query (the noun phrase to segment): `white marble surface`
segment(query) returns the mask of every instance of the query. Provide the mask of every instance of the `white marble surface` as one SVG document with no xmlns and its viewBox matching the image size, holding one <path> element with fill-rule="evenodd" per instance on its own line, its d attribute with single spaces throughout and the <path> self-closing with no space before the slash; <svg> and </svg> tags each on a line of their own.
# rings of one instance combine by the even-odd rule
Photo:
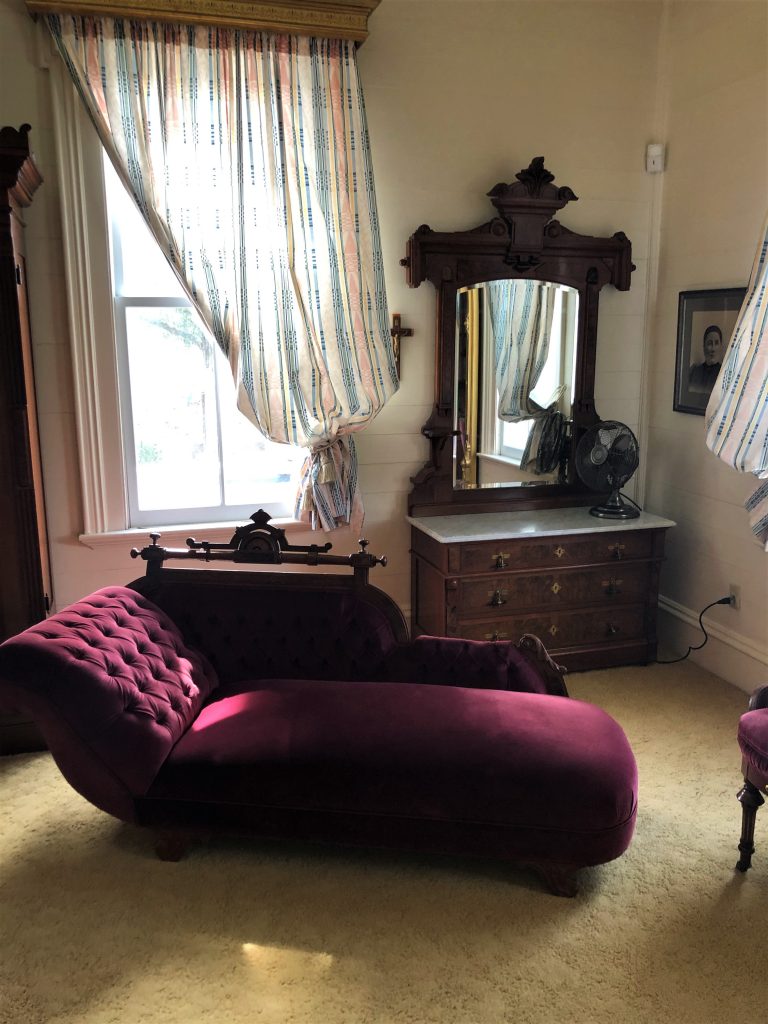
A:
<svg viewBox="0 0 768 1024">
<path fill-rule="evenodd" d="M 591 515 L 587 506 L 551 509 L 425 517 L 406 517 L 410 524 L 441 543 L 454 543 L 472 541 L 489 541 L 510 538 L 538 537 L 567 534 L 593 534 L 606 531 L 625 531 L 670 527 L 677 525 L 672 521 L 643 511 L 638 518 L 630 520 L 601 519 Z"/>
</svg>

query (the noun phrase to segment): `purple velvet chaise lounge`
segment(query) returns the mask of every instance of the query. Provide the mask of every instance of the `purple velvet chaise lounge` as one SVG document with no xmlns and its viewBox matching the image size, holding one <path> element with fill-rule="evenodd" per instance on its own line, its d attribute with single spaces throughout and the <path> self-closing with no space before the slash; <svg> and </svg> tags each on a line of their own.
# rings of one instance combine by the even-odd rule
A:
<svg viewBox="0 0 768 1024">
<path fill-rule="evenodd" d="M 502 858 L 537 868 L 556 893 L 573 894 L 577 869 L 616 859 L 629 845 L 635 826 L 638 779 L 634 757 L 621 727 L 600 708 L 569 698 L 560 673 L 534 637 L 510 642 L 478 642 L 422 636 L 409 642 L 403 614 L 392 600 L 358 576 L 319 573 L 173 569 L 151 564 L 147 575 L 125 587 L 107 587 L 84 598 L 0 645 L 0 696 L 34 718 L 66 780 L 87 800 L 120 819 L 154 829 L 161 857 L 177 859 L 189 834 L 222 832 Z"/>
</svg>

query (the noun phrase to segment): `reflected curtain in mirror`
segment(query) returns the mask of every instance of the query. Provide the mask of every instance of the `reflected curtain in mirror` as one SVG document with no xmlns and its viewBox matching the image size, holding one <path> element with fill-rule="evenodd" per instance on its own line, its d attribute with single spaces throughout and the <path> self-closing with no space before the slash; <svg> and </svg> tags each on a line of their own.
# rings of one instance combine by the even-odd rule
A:
<svg viewBox="0 0 768 1024">
<path fill-rule="evenodd" d="M 561 482 L 567 459 L 566 445 L 572 414 L 579 293 L 575 289 L 547 281 L 507 279 L 468 286 L 457 291 L 454 486 L 460 489 L 495 486 Z"/>
<path fill-rule="evenodd" d="M 499 419 L 509 422 L 516 422 L 543 414 L 546 410 L 533 399 L 532 394 L 548 356 L 554 310 L 556 289 L 545 281 L 490 281 L 485 285 L 495 357 L 496 387 L 499 396 L 497 410 Z"/>
</svg>

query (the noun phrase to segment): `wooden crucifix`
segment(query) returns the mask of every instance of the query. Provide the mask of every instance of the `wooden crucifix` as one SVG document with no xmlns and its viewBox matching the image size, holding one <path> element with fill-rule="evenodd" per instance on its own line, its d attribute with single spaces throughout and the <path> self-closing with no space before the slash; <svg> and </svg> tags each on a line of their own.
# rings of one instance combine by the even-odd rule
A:
<svg viewBox="0 0 768 1024">
<path fill-rule="evenodd" d="M 413 329 L 402 326 L 401 315 L 395 312 L 392 316 L 392 326 L 390 333 L 393 340 L 393 348 L 395 357 L 398 379 L 400 378 L 400 360 L 401 338 L 413 336 L 414 332 Z"/>
</svg>

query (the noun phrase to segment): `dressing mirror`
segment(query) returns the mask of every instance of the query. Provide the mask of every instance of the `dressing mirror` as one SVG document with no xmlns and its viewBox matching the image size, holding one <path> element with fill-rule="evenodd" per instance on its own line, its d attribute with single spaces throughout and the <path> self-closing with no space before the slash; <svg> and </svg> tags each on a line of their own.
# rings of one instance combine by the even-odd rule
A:
<svg viewBox="0 0 768 1024">
<path fill-rule="evenodd" d="M 599 290 L 606 284 L 627 291 L 632 270 L 630 242 L 621 231 L 607 238 L 577 234 L 562 226 L 553 214 L 577 197 L 568 186 L 557 186 L 539 156 L 509 184 L 497 184 L 488 194 L 498 214 L 491 221 L 469 231 L 436 232 L 424 224 L 410 237 L 404 265 L 412 288 L 429 279 L 437 290 L 436 387 L 434 411 L 422 431 L 432 444 L 429 461 L 415 479 L 408 510 L 414 515 L 495 511 L 580 504 L 595 501 L 575 474 L 572 454 L 584 430 L 599 419 L 593 403 Z"/>
</svg>

